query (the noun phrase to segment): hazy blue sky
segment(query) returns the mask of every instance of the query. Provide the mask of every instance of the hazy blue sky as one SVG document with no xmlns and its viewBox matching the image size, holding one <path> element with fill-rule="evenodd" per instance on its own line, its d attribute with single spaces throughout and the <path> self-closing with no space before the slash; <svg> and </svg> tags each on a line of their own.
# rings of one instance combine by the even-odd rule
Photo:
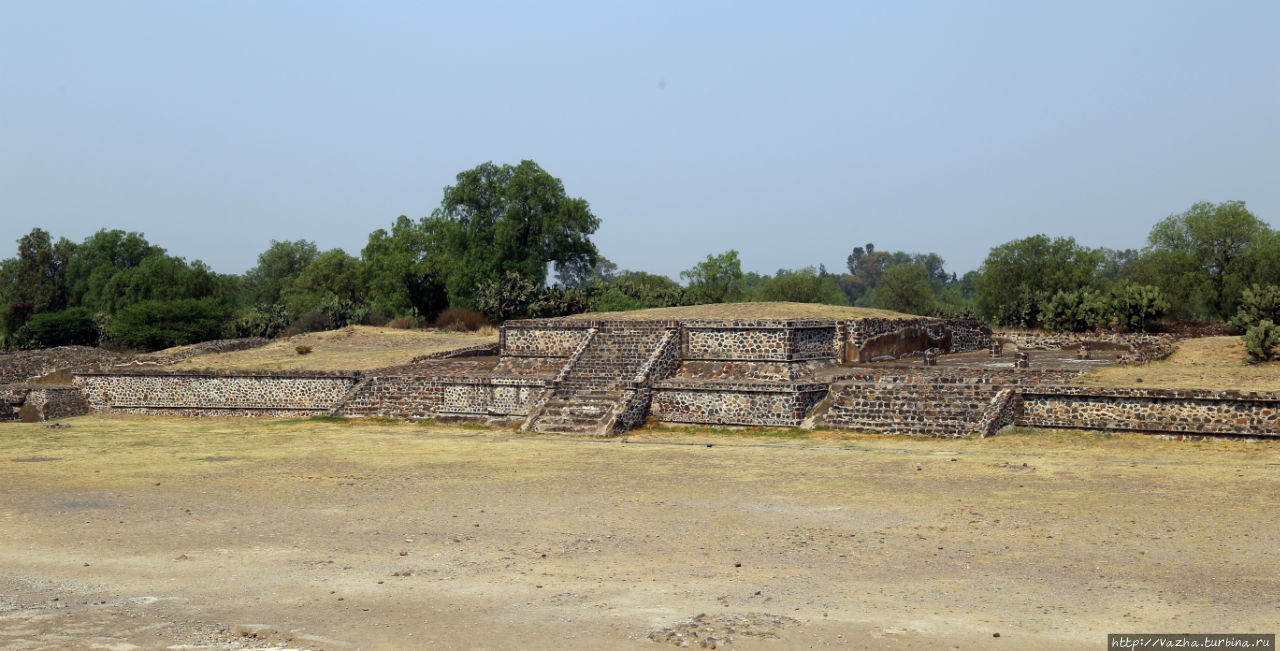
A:
<svg viewBox="0 0 1280 651">
<path fill-rule="evenodd" d="M 0 256 L 13 256 L 16 239 L 36 225 L 77 242 L 100 227 L 140 231 L 175 255 L 206 261 L 220 272 L 244 272 L 272 239 L 308 239 L 358 255 L 372 229 L 431 213 L 457 172 L 484 162 L 534 160 L 590 204 L 603 223 L 593 240 L 620 267 L 676 275 L 710 253 L 737 248 L 747 270 L 766 272 L 821 263 L 839 270 L 853 246 L 938 252 L 959 273 L 978 266 L 992 245 L 1033 234 L 1071 235 L 1091 246 L 1140 247 L 1153 223 L 1198 201 L 1246 200 L 1255 214 L 1276 226 L 1280 214 L 1280 2 L 629 2 L 189 2 L 28 2 L 5 1 L 0 16 Z"/>
</svg>

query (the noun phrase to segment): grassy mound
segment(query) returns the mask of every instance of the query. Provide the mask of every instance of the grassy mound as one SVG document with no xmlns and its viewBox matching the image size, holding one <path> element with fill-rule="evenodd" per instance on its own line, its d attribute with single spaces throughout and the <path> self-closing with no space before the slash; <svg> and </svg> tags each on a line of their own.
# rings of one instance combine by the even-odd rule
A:
<svg viewBox="0 0 1280 651">
<path fill-rule="evenodd" d="M 1165 388 L 1194 388 L 1216 390 L 1280 391 L 1280 363 L 1260 364 L 1245 364 L 1247 356 L 1243 343 L 1239 337 L 1207 337 L 1184 340 L 1178 344 L 1173 354 L 1164 360 L 1141 366 L 1115 366 L 1096 369 L 1077 379 L 1075 383 L 1093 386 Z"/>
<path fill-rule="evenodd" d="M 182 369 L 290 370 L 365 370 L 409 363 L 414 357 L 433 352 L 497 342 L 497 332 L 491 330 L 484 333 L 472 333 L 430 330 L 409 330 L 364 326 L 353 326 L 337 330 L 304 334 L 276 340 L 263 347 L 247 350 L 196 356 L 167 368 Z M 310 346 L 311 352 L 304 355 L 297 353 L 298 346 Z"/>
<path fill-rule="evenodd" d="M 852 320 L 870 318 L 917 318 L 911 315 L 886 310 L 794 302 L 745 302 L 648 309 L 622 312 L 585 313 L 566 317 L 571 319 L 666 320 L 731 319 L 815 319 Z"/>
</svg>

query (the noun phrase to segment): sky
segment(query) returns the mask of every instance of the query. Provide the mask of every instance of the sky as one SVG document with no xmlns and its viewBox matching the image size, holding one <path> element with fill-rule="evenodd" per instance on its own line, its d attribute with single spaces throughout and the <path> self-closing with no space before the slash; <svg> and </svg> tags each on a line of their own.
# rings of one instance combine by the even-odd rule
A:
<svg viewBox="0 0 1280 651">
<path fill-rule="evenodd" d="M 591 205 L 602 224 L 591 240 L 621 268 L 677 276 L 708 255 L 736 248 L 747 272 L 819 265 L 841 271 L 853 247 L 939 253 L 958 274 L 978 267 L 993 245 L 1039 233 L 1074 237 L 1085 246 L 1142 247 L 1153 224 L 1200 201 L 1240 200 L 1274 227 L 1280 217 L 1280 2 L 711 2 L 321 2 L 4 0 L 0 32 L 0 258 L 16 255 L 16 240 L 36 226 L 77 242 L 101 228 L 137 231 L 169 252 L 231 274 L 247 271 L 271 241 L 305 239 L 358 256 L 372 230 L 431 214 L 458 173 L 482 163 L 533 160 Z"/>
</svg>

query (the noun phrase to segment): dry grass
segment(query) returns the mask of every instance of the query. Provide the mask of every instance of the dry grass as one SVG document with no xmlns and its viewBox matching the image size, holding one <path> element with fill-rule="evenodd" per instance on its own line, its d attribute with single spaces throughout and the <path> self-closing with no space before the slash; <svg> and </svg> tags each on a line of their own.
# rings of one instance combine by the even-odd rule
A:
<svg viewBox="0 0 1280 651">
<path fill-rule="evenodd" d="M 532 439 L 571 441 L 594 453 L 597 442 L 547 435 L 528 435 L 506 430 L 477 431 L 472 429 L 381 420 L 204 418 L 118 416 L 83 416 L 62 421 L 72 427 L 52 433 L 41 424 L 10 424 L 0 440 L 0 463 L 25 475 L 55 478 L 62 487 L 112 486 L 147 481 L 171 481 L 206 476 L 210 471 L 268 467 L 303 461 L 358 464 L 374 472 L 408 468 L 424 462 L 422 447 L 433 447 L 432 464 L 448 464 L 450 450 L 474 447 L 461 441 L 474 437 L 515 440 Z M 751 429 L 740 431 L 706 428 L 645 428 L 624 437 L 631 443 L 760 447 L 807 449 L 843 449 L 947 460 L 952 454 L 991 460 L 1038 457 L 1040 466 L 1118 459 L 1189 467 L 1182 472 L 1200 476 L 1195 467 L 1207 463 L 1264 466 L 1277 460 L 1280 450 L 1274 443 L 1227 440 L 1174 441 L 1141 435 L 1019 428 L 987 439 L 945 439 L 824 431 Z M 539 476 L 524 458 L 489 451 L 484 457 L 496 468 L 505 463 L 517 464 L 526 479 Z M 438 440 L 427 444 L 422 435 L 460 435 L 458 444 Z M 50 461 L 14 464 L 15 460 Z M 1212 478 L 1214 473 L 1206 469 L 1202 476 Z"/>
<path fill-rule="evenodd" d="M 1077 379 L 1075 383 L 1093 386 L 1179 388 L 1194 388 L 1216 390 L 1280 391 L 1280 364 L 1245 364 L 1247 355 L 1240 337 L 1206 337 L 1186 340 L 1179 343 L 1171 356 L 1164 360 L 1141 366 L 1116 366 L 1097 369 Z"/>
<path fill-rule="evenodd" d="M 784 302 L 747 302 L 646 309 L 622 312 L 586 313 L 566 317 L 573 319 L 642 319 L 665 320 L 707 319 L 817 319 L 850 320 L 869 318 L 916 318 L 911 315 L 885 310 L 819 304 Z"/>
<path fill-rule="evenodd" d="M 438 351 L 497 342 L 497 333 L 493 330 L 471 333 L 395 329 L 385 327 L 353 326 L 337 330 L 304 334 L 276 340 L 265 346 L 255 349 L 197 356 L 174 365 L 174 369 L 296 370 L 365 370 L 407 363 L 417 356 Z M 311 346 L 312 353 L 300 356 L 295 350 L 300 346 Z"/>
</svg>

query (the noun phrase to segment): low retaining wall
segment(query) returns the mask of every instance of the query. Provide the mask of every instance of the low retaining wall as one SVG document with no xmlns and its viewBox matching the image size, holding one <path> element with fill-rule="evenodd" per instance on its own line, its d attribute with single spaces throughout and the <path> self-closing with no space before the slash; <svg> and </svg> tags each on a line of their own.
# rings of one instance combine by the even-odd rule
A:
<svg viewBox="0 0 1280 651">
<path fill-rule="evenodd" d="M 1129 333 L 1107 332 L 1071 333 L 1000 332 L 995 332 L 992 337 L 1010 342 L 1021 350 L 1074 350 L 1083 342 L 1098 343 L 1105 343 L 1128 348 L 1129 352 L 1117 358 L 1116 363 L 1138 365 L 1163 359 L 1171 354 L 1179 338 L 1171 334 L 1155 333 Z"/>
<path fill-rule="evenodd" d="M 798 427 L 811 409 L 827 395 L 828 384 L 721 383 L 702 381 L 692 383 L 670 381 L 657 384 L 653 391 L 649 415 L 662 421 L 681 423 Z"/>
<path fill-rule="evenodd" d="M 429 377 L 406 375 L 389 375 L 368 378 L 352 391 L 352 395 L 334 411 L 335 415 L 354 417 L 373 417 L 418 420 L 447 415 L 470 416 L 527 416 L 534 400 L 545 384 L 545 379 Z"/>
<path fill-rule="evenodd" d="M 1280 437 L 1280 394 L 1261 392 L 1164 389 L 1125 389 L 1090 387 L 1054 386 L 1052 387 L 1020 387 L 1015 419 L 1018 425 L 1035 427 L 1133 431 L 1146 433 Z"/>
<path fill-rule="evenodd" d="M 84 394 L 90 408 L 96 412 L 162 415 L 202 416 L 255 415 L 280 416 L 302 416 L 324 414 L 335 408 L 360 378 L 359 372 L 169 371 L 150 370 L 121 373 L 99 372 L 74 374 L 74 383 Z"/>
</svg>

